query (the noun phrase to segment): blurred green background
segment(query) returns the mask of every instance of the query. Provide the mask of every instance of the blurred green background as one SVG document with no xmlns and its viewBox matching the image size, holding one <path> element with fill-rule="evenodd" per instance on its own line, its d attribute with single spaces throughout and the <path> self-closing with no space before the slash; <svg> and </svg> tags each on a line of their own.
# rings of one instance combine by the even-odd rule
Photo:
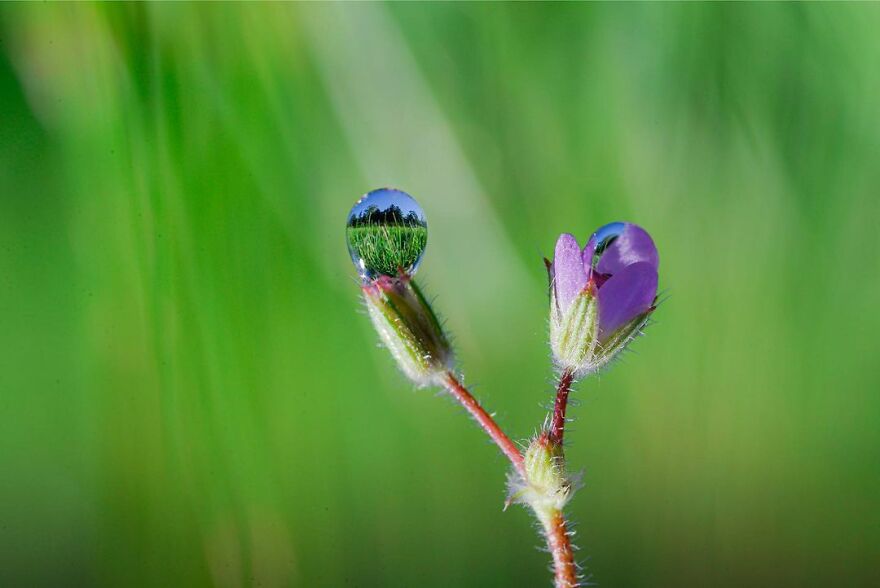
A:
<svg viewBox="0 0 880 588">
<path fill-rule="evenodd" d="M 647 335 L 616 368 L 579 386 L 568 455 L 587 483 L 570 507 L 587 573 L 602 586 L 863 586 L 880 584 L 880 165 L 880 5 L 101 5 L 3 5 L 0 15 L 0 584 L 6 586 L 545 586 L 548 560 L 523 508 L 503 512 L 505 462 L 458 407 L 429 391 L 416 391 L 397 373 L 363 313 L 343 236 L 345 216 L 358 195 L 387 184 L 415 194 L 430 219 L 429 246 L 419 277 L 448 322 L 467 381 L 513 437 L 526 438 L 540 422 L 553 391 L 546 336 L 545 255 L 563 230 L 585 237 L 600 224 L 617 219 L 635 221 L 652 231 L 661 253 L 661 286 L 668 295 Z"/>
</svg>

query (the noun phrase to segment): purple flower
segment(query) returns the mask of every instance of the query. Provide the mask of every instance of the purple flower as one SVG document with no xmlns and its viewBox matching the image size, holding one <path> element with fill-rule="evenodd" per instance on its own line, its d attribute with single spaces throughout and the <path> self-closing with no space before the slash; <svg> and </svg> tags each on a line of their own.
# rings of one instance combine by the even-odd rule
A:
<svg viewBox="0 0 880 588">
<path fill-rule="evenodd" d="M 657 292 L 659 257 L 653 241 L 647 232 L 636 224 L 616 222 L 602 227 L 595 232 L 582 251 L 574 235 L 562 234 L 558 239 L 552 264 L 548 264 L 551 293 L 551 340 L 557 360 L 563 367 L 583 372 L 593 370 L 604 364 L 635 335 L 653 310 Z"/>
</svg>

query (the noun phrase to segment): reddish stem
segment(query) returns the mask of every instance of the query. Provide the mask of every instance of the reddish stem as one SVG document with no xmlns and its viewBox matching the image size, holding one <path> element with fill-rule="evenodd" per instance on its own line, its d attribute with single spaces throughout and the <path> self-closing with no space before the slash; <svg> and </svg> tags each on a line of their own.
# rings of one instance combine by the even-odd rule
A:
<svg viewBox="0 0 880 588">
<path fill-rule="evenodd" d="M 556 510 L 545 523 L 545 530 L 547 538 L 547 542 L 553 558 L 555 584 L 556 588 L 576 588 L 579 584 L 577 569 L 565 519 L 561 511 Z"/>
<path fill-rule="evenodd" d="M 566 419 L 565 417 L 569 395 L 574 377 L 572 370 L 566 369 L 562 374 L 559 381 L 556 394 L 552 419 L 549 433 L 551 442 L 560 445 L 562 444 Z"/>
<path fill-rule="evenodd" d="M 472 416 L 511 462 L 519 474 L 526 479 L 523 457 L 517 447 L 479 403 L 459 381 L 452 372 L 446 372 L 442 378 L 442 383 L 447 390 Z M 544 517 L 539 516 L 543 521 L 547 543 L 553 559 L 555 584 L 556 588 L 576 588 L 579 584 L 576 565 L 565 519 L 561 511 L 555 510 Z M 565 372 L 560 383 L 560 391 L 564 390 L 561 408 L 561 422 L 564 423 L 564 417 L 566 400 L 573 378 L 571 373 Z M 560 425 L 559 433 L 561 441 L 562 428 Z M 559 406 L 559 395 L 557 395 L 557 406 Z M 554 411 L 554 423 L 557 417 Z"/>
<path fill-rule="evenodd" d="M 502 430 L 490 415 L 483 409 L 479 403 L 457 379 L 452 372 L 446 372 L 441 380 L 445 387 L 479 424 L 511 462 L 521 476 L 525 477 L 523 458 L 518 448 Z"/>
</svg>

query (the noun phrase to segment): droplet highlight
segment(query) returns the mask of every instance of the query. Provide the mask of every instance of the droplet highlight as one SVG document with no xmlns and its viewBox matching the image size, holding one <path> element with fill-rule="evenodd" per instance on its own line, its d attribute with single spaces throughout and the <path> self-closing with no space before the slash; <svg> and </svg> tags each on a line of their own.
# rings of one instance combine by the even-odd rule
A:
<svg viewBox="0 0 880 588">
<path fill-rule="evenodd" d="M 596 243 L 592 252 L 591 268 L 596 269 L 602 256 L 608 248 L 624 231 L 626 224 L 622 222 L 612 222 L 601 227 L 594 233 L 590 240 L 591 243 Z"/>
<path fill-rule="evenodd" d="M 413 275 L 417 270 L 427 243 L 427 224 L 425 216 L 419 204 L 407 193 L 396 189 L 382 188 L 367 193 L 357 201 L 350 211 L 346 225 L 346 239 L 350 256 L 361 278 L 366 281 L 381 276 Z"/>
</svg>

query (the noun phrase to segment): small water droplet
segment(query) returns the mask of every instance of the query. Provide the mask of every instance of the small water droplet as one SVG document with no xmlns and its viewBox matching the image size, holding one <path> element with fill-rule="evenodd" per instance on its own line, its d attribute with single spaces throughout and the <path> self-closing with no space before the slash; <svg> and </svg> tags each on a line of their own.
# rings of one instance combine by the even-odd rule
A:
<svg viewBox="0 0 880 588">
<path fill-rule="evenodd" d="M 427 225 L 424 213 L 418 203 L 408 194 L 403 191 L 387 188 L 370 191 L 359 199 L 352 208 L 346 223 L 346 238 L 350 256 L 363 280 L 374 279 L 380 275 L 395 276 L 400 272 L 410 275 L 415 274 L 427 244 Z"/>
<path fill-rule="evenodd" d="M 592 269 L 596 268 L 603 254 L 608 248 L 620 235 L 624 230 L 626 225 L 622 222 L 613 222 L 600 227 L 589 240 L 595 242 L 591 263 Z"/>
</svg>

